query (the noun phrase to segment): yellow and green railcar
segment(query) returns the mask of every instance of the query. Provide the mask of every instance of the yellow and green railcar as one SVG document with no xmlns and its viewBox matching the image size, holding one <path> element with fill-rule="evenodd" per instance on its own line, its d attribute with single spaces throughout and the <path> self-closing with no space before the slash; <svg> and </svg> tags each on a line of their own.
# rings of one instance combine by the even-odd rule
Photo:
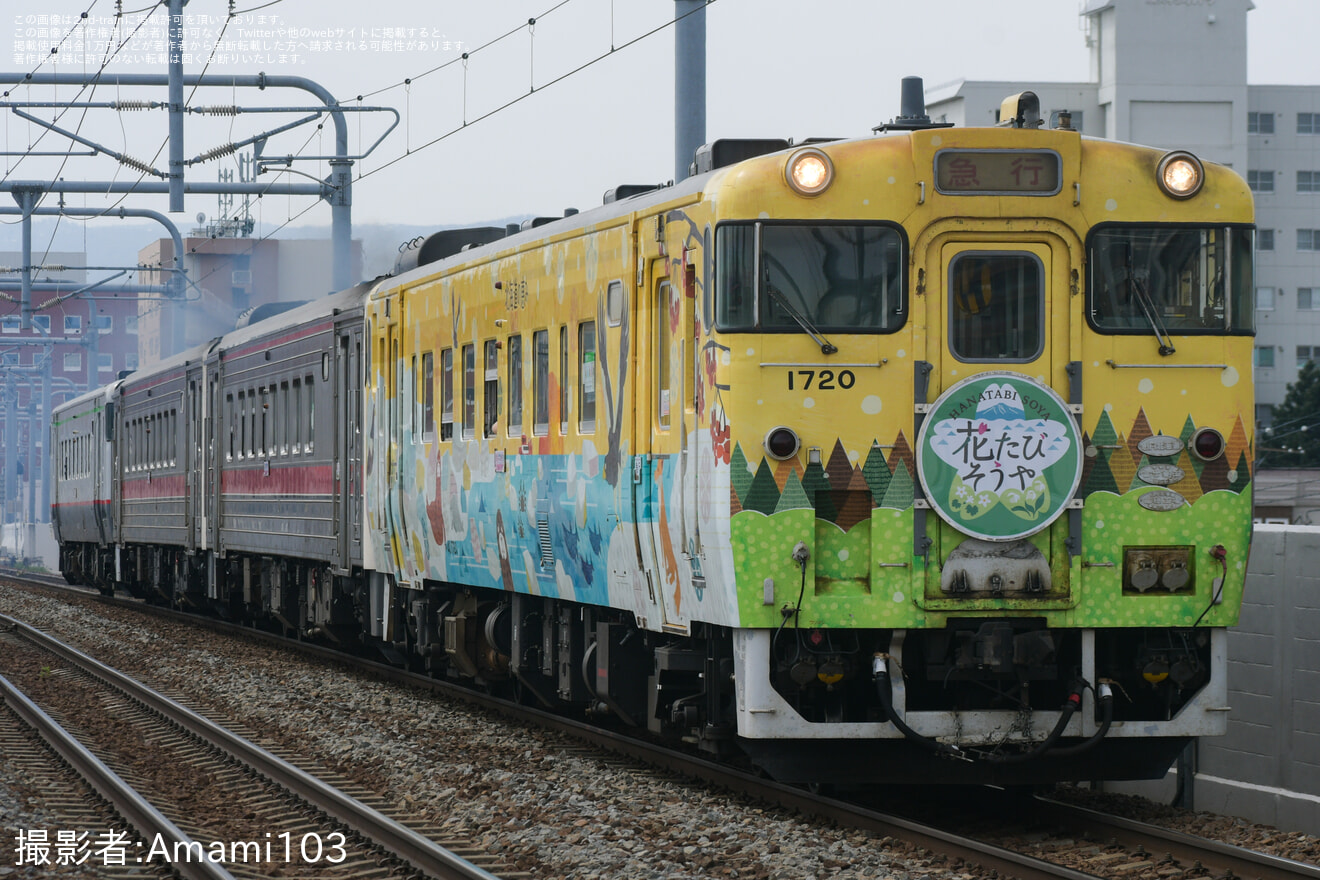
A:
<svg viewBox="0 0 1320 880">
<path fill-rule="evenodd" d="M 1189 738 L 1226 730 L 1225 628 L 1237 622 L 1251 530 L 1253 200 L 1238 174 L 1190 155 L 1040 129 L 1030 92 L 1005 102 L 1003 127 L 955 129 L 909 120 L 863 139 L 805 143 L 720 141 L 698 152 L 695 175 L 674 186 L 615 190 L 601 207 L 497 237 L 498 230 L 449 231 L 412 258 L 419 265 L 379 284 L 368 300 L 366 516 L 372 635 L 445 674 L 474 678 L 556 707 L 605 714 L 719 751 L 738 747 L 775 775 L 790 780 L 1043 781 L 1160 775 Z"/>
</svg>

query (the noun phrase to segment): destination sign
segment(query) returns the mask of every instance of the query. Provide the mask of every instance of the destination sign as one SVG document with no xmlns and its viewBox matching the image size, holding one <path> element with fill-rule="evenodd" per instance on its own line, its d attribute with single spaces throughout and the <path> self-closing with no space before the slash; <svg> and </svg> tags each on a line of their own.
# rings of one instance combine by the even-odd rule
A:
<svg viewBox="0 0 1320 880">
<path fill-rule="evenodd" d="M 936 191 L 947 194 L 972 194 L 983 195 L 1006 194 L 1051 195 L 1060 192 L 1062 181 L 1060 156 L 1052 151 L 998 150 L 942 150 L 935 155 Z"/>
</svg>

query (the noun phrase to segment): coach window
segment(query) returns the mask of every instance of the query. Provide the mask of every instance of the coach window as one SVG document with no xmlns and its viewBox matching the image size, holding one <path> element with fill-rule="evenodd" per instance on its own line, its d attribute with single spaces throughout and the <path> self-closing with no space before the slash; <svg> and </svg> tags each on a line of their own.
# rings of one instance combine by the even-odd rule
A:
<svg viewBox="0 0 1320 880">
<path fill-rule="evenodd" d="M 483 437 L 493 437 L 500 410 L 499 385 L 498 342 L 492 339 L 484 341 L 483 372 Z"/>
<path fill-rule="evenodd" d="M 418 413 L 421 402 L 420 386 L 418 370 L 418 358 L 414 354 L 411 359 L 410 377 L 412 386 L 411 403 L 409 407 L 409 420 L 411 437 L 415 440 L 419 436 Z"/>
<path fill-rule="evenodd" d="M 473 438 L 475 433 L 475 345 L 464 345 L 462 350 L 463 364 L 463 422 L 462 429 L 464 438 Z"/>
<path fill-rule="evenodd" d="M 428 352 L 423 355 L 422 362 L 422 385 L 423 435 L 427 438 L 433 438 L 435 433 L 434 358 L 432 353 Z"/>
<path fill-rule="evenodd" d="M 514 437 L 521 436 L 524 432 L 523 409 L 523 371 L 522 338 L 520 334 L 508 338 L 508 382 L 509 386 L 508 405 L 508 420 L 507 431 L 509 436 Z"/>
<path fill-rule="evenodd" d="M 672 400 L 671 361 L 671 348 L 673 341 L 669 316 L 671 307 L 672 287 L 667 280 L 659 285 L 656 298 L 657 354 L 657 376 L 656 387 L 658 395 L 656 403 L 657 424 L 663 430 L 668 430 L 670 426 L 670 413 Z"/>
<path fill-rule="evenodd" d="M 579 391 L 579 430 L 584 433 L 594 433 L 596 413 L 596 383 L 597 379 L 596 358 L 596 321 L 589 321 L 579 324 L 578 343 L 580 355 Z"/>
<path fill-rule="evenodd" d="M 568 426 L 570 375 L 570 337 L 568 325 L 560 327 L 559 377 L 560 434 L 566 436 L 568 432 Z"/>
<path fill-rule="evenodd" d="M 441 441 L 451 440 L 453 435 L 453 351 L 450 347 L 442 350 L 441 357 Z"/>
<path fill-rule="evenodd" d="M 534 400 L 533 433 L 539 437 L 548 434 L 549 414 L 549 337 L 548 330 L 538 330 L 533 333 L 533 382 Z"/>
<path fill-rule="evenodd" d="M 280 385 L 277 407 L 279 412 L 278 420 L 279 426 L 279 451 L 281 455 L 287 455 L 289 451 L 290 433 L 291 429 L 290 422 L 290 389 L 288 381 L 283 381 Z"/>
<path fill-rule="evenodd" d="M 310 375 L 305 378 L 304 386 L 305 390 L 306 413 L 305 452 L 309 454 L 314 452 L 315 432 L 315 405 L 314 378 Z"/>
<path fill-rule="evenodd" d="M 261 407 L 260 421 L 259 456 L 270 456 L 273 445 L 273 435 L 271 429 L 269 388 L 262 388 L 260 392 L 260 403 Z"/>
<path fill-rule="evenodd" d="M 1042 355 L 1044 343 L 1044 282 L 1042 264 L 1034 254 L 1024 252 L 1008 253 L 965 252 L 956 256 L 949 265 L 949 348 L 956 359 L 966 362 L 1030 362 Z"/>
<path fill-rule="evenodd" d="M 291 442 L 291 455 L 297 455 L 301 453 L 301 422 L 302 392 L 301 379 L 293 379 L 292 384 L 292 398 L 290 404 L 289 420 L 290 424 Z"/>
</svg>

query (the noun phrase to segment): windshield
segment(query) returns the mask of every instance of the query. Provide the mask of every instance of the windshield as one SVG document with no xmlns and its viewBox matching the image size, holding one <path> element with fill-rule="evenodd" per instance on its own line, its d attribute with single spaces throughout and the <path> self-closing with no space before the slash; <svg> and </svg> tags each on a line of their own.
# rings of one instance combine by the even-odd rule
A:
<svg viewBox="0 0 1320 880">
<path fill-rule="evenodd" d="M 874 225 L 783 223 L 722 224 L 716 231 L 717 304 L 716 323 L 720 330 L 757 330 L 775 332 L 889 332 L 899 329 L 905 321 L 902 270 L 904 264 L 902 239 L 894 227 Z"/>
<path fill-rule="evenodd" d="M 1155 336 L 1252 332 L 1253 304 L 1252 229 L 1239 227 L 1129 227 L 1107 226 L 1093 232 L 1088 243 L 1090 318 L 1097 330 L 1113 332 L 1145 332 Z"/>
</svg>

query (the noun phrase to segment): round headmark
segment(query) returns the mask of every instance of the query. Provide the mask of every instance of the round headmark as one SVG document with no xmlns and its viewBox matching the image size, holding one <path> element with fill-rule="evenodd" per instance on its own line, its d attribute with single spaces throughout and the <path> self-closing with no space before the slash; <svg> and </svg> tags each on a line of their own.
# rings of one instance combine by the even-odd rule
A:
<svg viewBox="0 0 1320 880">
<path fill-rule="evenodd" d="M 1067 508 L 1082 477 L 1082 446 L 1075 421 L 1064 401 L 1052 389 L 1013 372 L 986 372 L 956 383 L 942 394 L 929 411 L 918 436 L 917 470 L 929 504 L 947 523 L 970 536 L 992 541 L 1013 541 L 1047 528 Z"/>
</svg>

